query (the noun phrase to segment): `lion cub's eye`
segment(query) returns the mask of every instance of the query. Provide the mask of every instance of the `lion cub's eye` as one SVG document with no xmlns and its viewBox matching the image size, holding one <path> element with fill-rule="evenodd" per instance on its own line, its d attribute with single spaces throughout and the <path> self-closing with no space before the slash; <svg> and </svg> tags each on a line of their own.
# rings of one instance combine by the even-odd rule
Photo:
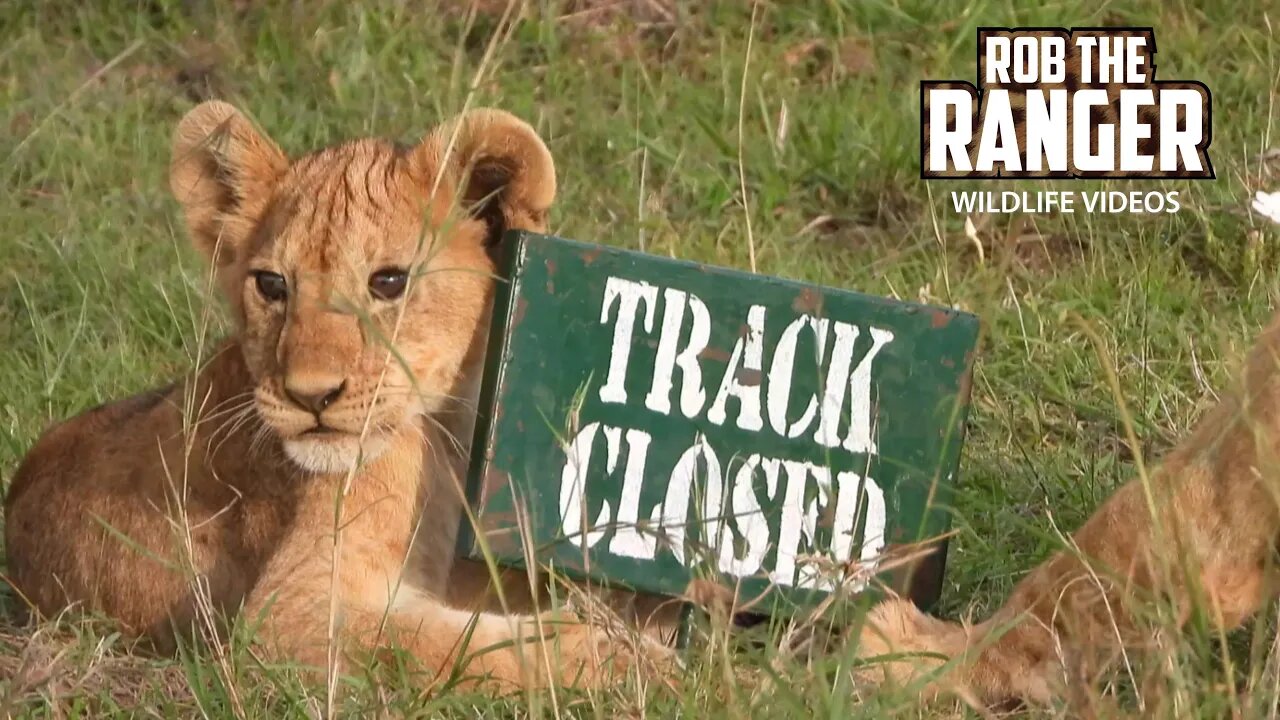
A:
<svg viewBox="0 0 1280 720">
<path fill-rule="evenodd" d="M 408 275 L 405 270 L 398 268 L 384 268 L 373 273 L 369 279 L 369 289 L 374 297 L 384 300 L 394 300 L 402 296 L 406 288 Z"/>
<path fill-rule="evenodd" d="M 267 271 L 255 271 L 254 275 L 257 289 L 264 299 L 270 302 L 280 302 L 287 298 L 288 291 L 286 279 L 281 275 Z"/>
</svg>

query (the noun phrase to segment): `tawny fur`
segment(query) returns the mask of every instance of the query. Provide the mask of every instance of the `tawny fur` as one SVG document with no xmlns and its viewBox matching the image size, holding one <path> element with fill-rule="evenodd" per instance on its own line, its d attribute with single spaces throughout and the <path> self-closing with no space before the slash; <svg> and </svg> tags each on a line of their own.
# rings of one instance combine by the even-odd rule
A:
<svg viewBox="0 0 1280 720">
<path fill-rule="evenodd" d="M 1135 478 L 1116 491 L 1071 538 L 1071 546 L 1053 555 L 1019 582 L 1004 606 L 985 622 L 966 627 L 927 617 L 904 599 L 889 599 L 873 609 L 862 632 L 860 654 L 869 661 L 865 674 L 873 680 L 903 683 L 920 678 L 927 699 L 946 693 L 987 707 L 1015 702 L 1047 703 L 1088 685 L 1119 658 L 1122 649 L 1143 650 L 1143 610 L 1153 598 L 1165 600 L 1180 623 L 1199 607 L 1223 631 L 1238 627 L 1277 593 L 1273 554 L 1280 535 L 1280 464 L 1280 372 L 1280 317 L 1277 313 L 1248 354 L 1241 378 L 1147 478 Z M 881 662 L 873 658 L 890 653 L 921 653 Z M 948 658 L 955 661 L 927 682 L 921 674 L 938 671 Z"/>
<path fill-rule="evenodd" d="M 467 458 L 492 295 L 495 243 L 506 228 L 544 230 L 556 183 L 552 157 L 530 126 L 503 111 L 476 110 L 441 126 L 412 148 L 361 139 L 291 160 L 234 108 L 217 101 L 199 105 L 181 121 L 175 134 L 170 186 L 182 207 L 193 244 L 210 261 L 239 328 L 194 375 L 171 388 L 105 405 L 49 429 L 29 452 L 16 474 L 5 503 L 7 556 L 15 588 L 42 614 L 52 615 L 72 604 L 100 612 L 166 648 L 197 619 L 197 587 L 203 587 L 216 614 L 248 613 L 268 654 L 321 669 L 334 660 L 345 666 L 395 646 L 407 651 L 433 683 L 470 658 L 464 671 L 496 688 L 521 688 L 575 680 L 598 686 L 639 654 L 666 664 L 671 651 L 655 642 L 615 646 L 599 628 L 555 615 L 472 613 L 445 604 L 491 607 L 471 569 L 453 567 L 453 549 L 462 509 L 461 476 Z M 410 289 L 398 300 L 377 299 L 369 291 L 370 274 L 391 266 L 411 269 Z M 253 272 L 277 272 L 287 279 L 288 301 L 273 302 L 259 291 Z M 317 412 L 303 408 L 306 397 L 337 396 Z M 512 640 L 554 635 L 547 647 Z M 513 594 L 527 613 L 536 593 Z M 309 433 L 320 422 L 331 431 Z"/>
</svg>

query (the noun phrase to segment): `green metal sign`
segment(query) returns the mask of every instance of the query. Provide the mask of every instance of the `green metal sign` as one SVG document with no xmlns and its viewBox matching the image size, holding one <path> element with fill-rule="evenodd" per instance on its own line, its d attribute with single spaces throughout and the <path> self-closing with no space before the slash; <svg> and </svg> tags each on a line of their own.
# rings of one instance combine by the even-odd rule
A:
<svg viewBox="0 0 1280 720">
<path fill-rule="evenodd" d="M 679 595 L 693 577 L 718 579 L 747 603 L 766 593 L 773 611 L 816 602 L 839 583 L 863 591 L 887 549 L 942 534 L 959 461 L 978 323 L 973 315 L 522 232 L 509 234 L 505 282 L 499 285 L 468 490 L 484 543 L 502 565 L 523 566 L 527 542 L 535 560 L 568 575 L 664 595 Z M 943 567 L 941 550 L 915 569 L 909 593 L 926 606 L 937 598 Z M 463 556 L 482 558 L 481 542 L 466 521 L 459 546 Z M 835 577 L 832 566 L 858 570 L 854 576 Z"/>
</svg>

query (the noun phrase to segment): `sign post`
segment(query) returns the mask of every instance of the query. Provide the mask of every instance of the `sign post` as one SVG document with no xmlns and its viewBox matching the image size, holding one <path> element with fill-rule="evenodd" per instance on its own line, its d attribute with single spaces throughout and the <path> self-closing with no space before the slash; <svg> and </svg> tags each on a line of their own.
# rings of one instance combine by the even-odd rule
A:
<svg viewBox="0 0 1280 720">
<path fill-rule="evenodd" d="M 464 521 L 458 547 L 464 557 L 483 558 L 481 539 L 500 565 L 522 567 L 528 555 L 570 577 L 662 595 L 679 596 L 693 577 L 715 580 L 774 614 L 808 606 L 839 587 L 856 594 L 870 589 L 886 551 L 945 533 L 963 438 L 978 320 L 968 313 L 890 300 L 519 231 L 507 236 L 506 282 L 499 283 L 468 489 L 478 528 Z M 906 588 L 901 574 L 891 581 L 925 607 L 938 598 L 945 544 L 914 566 Z"/>
</svg>

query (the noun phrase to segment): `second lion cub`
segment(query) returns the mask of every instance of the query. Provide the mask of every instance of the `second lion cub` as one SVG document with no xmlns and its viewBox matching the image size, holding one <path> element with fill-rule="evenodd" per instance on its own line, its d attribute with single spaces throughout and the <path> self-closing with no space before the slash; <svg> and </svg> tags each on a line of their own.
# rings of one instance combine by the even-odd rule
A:
<svg viewBox="0 0 1280 720">
<path fill-rule="evenodd" d="M 1278 593 L 1275 554 L 1280 534 L 1280 313 L 1276 314 L 1249 351 L 1241 376 L 1149 476 L 1132 480 L 1115 492 L 1071 538 L 1071 549 L 1059 551 L 1025 577 L 1014 589 L 1006 604 L 987 621 L 964 627 L 925 616 L 906 600 L 892 599 L 874 608 L 862 633 L 860 654 L 871 661 L 865 674 L 883 680 L 908 681 L 939 668 L 946 658 L 957 662 L 923 687 L 926 697 L 950 692 L 982 706 L 1020 700 L 1043 703 L 1089 684 L 1120 655 L 1121 646 L 1138 646 L 1148 639 L 1135 614 L 1141 605 L 1158 596 L 1169 602 L 1180 622 L 1199 607 L 1224 631 L 1241 624 Z M 922 653 L 881 662 L 872 658 L 890 653 Z"/>
</svg>

